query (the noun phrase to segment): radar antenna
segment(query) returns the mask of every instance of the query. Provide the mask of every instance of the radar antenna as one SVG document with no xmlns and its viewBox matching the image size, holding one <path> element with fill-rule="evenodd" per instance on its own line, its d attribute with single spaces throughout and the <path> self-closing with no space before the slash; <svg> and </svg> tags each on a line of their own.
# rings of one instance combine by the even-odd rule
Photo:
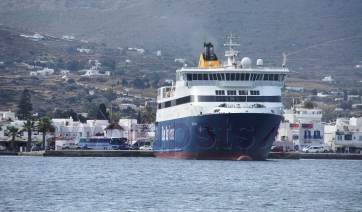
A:
<svg viewBox="0 0 362 212">
<path fill-rule="evenodd" d="M 282 67 L 285 67 L 287 59 L 286 57 L 288 56 L 283 52 L 283 60 Z"/>
<path fill-rule="evenodd" d="M 230 36 L 227 35 L 223 38 L 229 40 L 229 42 L 226 42 L 224 45 L 225 49 L 226 47 L 225 55 L 228 59 L 226 67 L 236 67 L 236 61 L 235 59 L 238 55 L 239 51 L 236 51 L 236 50 L 240 44 L 238 44 L 232 40 L 236 40 L 240 38 L 238 37 L 232 33 L 231 32 Z"/>
</svg>

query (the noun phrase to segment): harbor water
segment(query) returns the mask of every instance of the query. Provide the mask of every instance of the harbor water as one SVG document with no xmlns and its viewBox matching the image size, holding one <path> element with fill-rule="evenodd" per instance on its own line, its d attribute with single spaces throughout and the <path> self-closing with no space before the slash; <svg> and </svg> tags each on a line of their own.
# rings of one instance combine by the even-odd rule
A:
<svg viewBox="0 0 362 212">
<path fill-rule="evenodd" d="M 362 161 L 346 160 L 295 160 L 237 161 L 189 160 L 129 157 L 125 158 L 121 157 L 114 158 L 108 157 L 74 157 L 68 158 L 58 157 L 3 156 L 0 159 L 0 211 L 178 211 L 362 211 Z"/>
</svg>

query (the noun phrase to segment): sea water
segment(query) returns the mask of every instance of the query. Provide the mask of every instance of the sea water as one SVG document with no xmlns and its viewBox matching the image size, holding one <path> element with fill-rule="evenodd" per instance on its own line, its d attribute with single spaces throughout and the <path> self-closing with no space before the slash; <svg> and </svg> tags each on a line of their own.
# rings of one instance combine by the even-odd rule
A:
<svg viewBox="0 0 362 212">
<path fill-rule="evenodd" d="M 240 161 L 188 160 L 148 158 L 128 158 L 54 157 L 0 156 L 0 211 L 178 211 L 362 211 L 362 161 L 340 160 L 292 160 Z"/>
</svg>

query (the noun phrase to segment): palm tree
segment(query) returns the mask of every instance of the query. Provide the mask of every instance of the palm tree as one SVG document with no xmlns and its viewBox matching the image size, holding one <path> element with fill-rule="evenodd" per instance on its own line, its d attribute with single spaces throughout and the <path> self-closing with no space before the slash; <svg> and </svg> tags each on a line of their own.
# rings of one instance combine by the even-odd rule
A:
<svg viewBox="0 0 362 212">
<path fill-rule="evenodd" d="M 120 112 L 111 112 L 109 115 L 109 119 L 111 123 L 114 122 L 118 122 L 120 118 L 121 114 Z"/>
<path fill-rule="evenodd" d="M 10 148 L 12 151 L 15 151 L 15 136 L 19 133 L 19 129 L 14 127 L 15 126 L 13 126 L 9 128 L 9 133 L 12 137 Z"/>
<path fill-rule="evenodd" d="M 155 111 L 154 113 L 151 107 L 146 107 L 144 111 L 142 112 L 141 117 L 141 123 L 148 123 L 146 124 L 154 123 L 156 118 Z"/>
<path fill-rule="evenodd" d="M 32 131 L 35 131 L 36 129 L 35 123 L 29 119 L 25 122 L 24 122 L 23 126 L 21 127 L 23 127 L 23 131 L 27 131 L 28 135 L 27 146 L 27 151 L 30 151 L 31 145 L 31 139 Z"/>
<path fill-rule="evenodd" d="M 52 122 L 50 118 L 46 116 L 45 116 L 41 119 L 40 120 L 38 126 L 38 131 L 43 133 L 42 145 L 42 149 L 43 148 L 47 149 L 48 144 L 45 139 L 46 133 L 50 132 L 54 132 L 55 131 L 55 127 L 52 124 Z"/>
</svg>

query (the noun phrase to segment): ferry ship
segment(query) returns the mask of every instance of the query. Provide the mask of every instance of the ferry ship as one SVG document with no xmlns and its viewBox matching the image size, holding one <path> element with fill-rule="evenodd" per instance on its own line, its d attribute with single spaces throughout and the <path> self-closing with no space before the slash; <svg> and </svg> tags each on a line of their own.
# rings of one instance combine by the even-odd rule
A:
<svg viewBox="0 0 362 212">
<path fill-rule="evenodd" d="M 198 67 L 187 67 L 187 65 L 176 71 L 176 81 L 170 86 L 162 87 L 158 89 L 155 139 L 154 144 L 154 156 L 164 158 L 204 159 L 227 160 L 266 160 L 276 136 L 284 109 L 281 98 L 281 89 L 284 85 L 285 80 L 289 70 L 283 66 L 279 68 L 273 67 L 264 67 L 261 59 L 257 59 L 256 66 L 252 67 L 251 59 L 245 56 L 241 61 L 237 61 L 238 53 L 237 49 L 239 45 L 236 41 L 237 37 L 233 34 L 225 37 L 227 41 L 224 45 L 226 49 L 225 54 L 226 62 L 220 63 L 214 51 L 214 46 L 210 43 L 204 43 L 204 50 L 200 56 Z"/>
</svg>

